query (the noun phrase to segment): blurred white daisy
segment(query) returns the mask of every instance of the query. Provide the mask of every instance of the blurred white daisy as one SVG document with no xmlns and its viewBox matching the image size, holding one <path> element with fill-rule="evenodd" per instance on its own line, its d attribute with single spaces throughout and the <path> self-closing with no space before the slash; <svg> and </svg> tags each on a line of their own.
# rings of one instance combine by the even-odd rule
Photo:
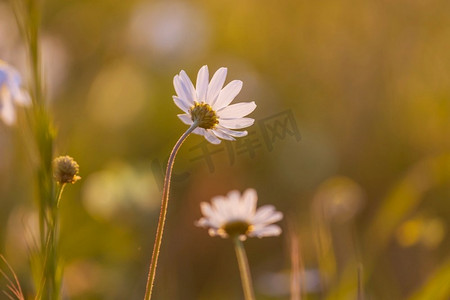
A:
<svg viewBox="0 0 450 300">
<path fill-rule="evenodd" d="M 173 96 L 174 101 L 177 106 L 186 113 L 177 115 L 186 125 L 192 125 L 195 121 L 198 127 L 192 132 L 197 134 L 202 135 L 210 142 L 214 144 L 220 144 L 220 139 L 231 140 L 235 140 L 235 137 L 242 137 L 247 135 L 248 131 L 237 131 L 234 129 L 242 129 L 250 126 L 254 123 L 254 119 L 244 117 L 252 112 L 256 107 L 255 102 L 244 102 L 230 105 L 242 88 L 242 81 L 238 80 L 234 80 L 229 83 L 222 89 L 226 78 L 227 72 L 227 68 L 221 68 L 215 72 L 210 82 L 208 67 L 205 65 L 199 70 L 195 87 L 183 69 L 179 74 L 174 77 L 174 85 L 177 96 Z"/>
<path fill-rule="evenodd" d="M 277 225 L 271 224 L 279 221 L 283 218 L 283 214 L 275 210 L 275 207 L 271 205 L 266 205 L 256 209 L 257 197 L 257 192 L 253 189 L 247 189 L 242 195 L 236 190 L 231 191 L 225 196 L 217 196 L 212 199 L 212 205 L 205 202 L 201 202 L 201 210 L 204 217 L 195 223 L 198 227 L 209 228 L 209 234 L 212 236 L 220 236 L 223 238 L 232 237 L 238 235 L 240 240 L 244 240 L 248 237 L 256 237 L 277 236 L 281 234 L 281 228 Z"/>
<path fill-rule="evenodd" d="M 2 119 L 5 124 L 10 125 L 14 124 L 16 119 L 15 105 L 28 106 L 31 102 L 30 97 L 26 91 L 21 88 L 22 82 L 21 76 L 16 69 L 9 65 L 4 61 L 0 60 L 0 119 Z"/>
</svg>

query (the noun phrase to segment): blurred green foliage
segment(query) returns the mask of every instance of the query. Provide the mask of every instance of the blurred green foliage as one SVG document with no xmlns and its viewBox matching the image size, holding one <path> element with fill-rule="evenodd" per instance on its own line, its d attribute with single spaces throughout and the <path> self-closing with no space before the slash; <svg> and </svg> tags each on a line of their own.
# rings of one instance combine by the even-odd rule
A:
<svg viewBox="0 0 450 300">
<path fill-rule="evenodd" d="M 63 292 L 71 299 L 141 299 L 144 295 L 146 276 L 158 216 L 160 171 L 173 145 L 186 128 L 175 115 L 180 113 L 172 101 L 172 77 L 183 68 L 194 80 L 197 70 L 206 63 L 212 71 L 222 66 L 228 67 L 228 81 L 239 78 L 245 83 L 239 101 L 255 100 L 258 107 L 252 116 L 257 120 L 249 135 L 260 145 L 251 154 L 243 143 L 233 145 L 232 158 L 228 147 L 208 145 L 209 151 L 222 150 L 211 156 L 214 172 L 200 153 L 201 136 L 190 136 L 177 157 L 166 231 L 156 282 L 155 299 L 242 299 L 240 279 L 231 241 L 211 237 L 192 224 L 200 217 L 199 203 L 234 189 L 254 188 L 258 191 L 260 204 L 272 203 L 287 215 L 282 238 L 249 239 L 246 244 L 258 299 L 289 299 L 290 234 L 299 237 L 302 274 L 301 289 L 305 299 L 355 299 L 360 274 L 367 299 L 448 299 L 450 237 L 448 233 L 450 214 L 450 55 L 448 49 L 450 38 L 449 1 L 292 1 L 70 1 L 42 0 L 42 46 L 48 105 L 57 128 L 57 155 L 72 155 L 80 165 L 81 183 L 67 188 L 61 204 L 61 255 L 66 262 Z M 0 127 L 0 250 L 16 270 L 28 296 L 33 294 L 27 251 L 35 231 L 34 186 L 29 152 L 33 152 L 24 127 L 25 115 L 15 128 Z M 26 52 L 8 2 L 0 2 L 0 58 L 19 67 L 27 75 Z M 286 110 L 293 114 L 302 138 L 299 143 L 289 134 L 275 140 L 270 151 L 261 133 L 263 121 Z M 288 222 L 294 223 L 292 231 L 288 231 Z"/>
</svg>

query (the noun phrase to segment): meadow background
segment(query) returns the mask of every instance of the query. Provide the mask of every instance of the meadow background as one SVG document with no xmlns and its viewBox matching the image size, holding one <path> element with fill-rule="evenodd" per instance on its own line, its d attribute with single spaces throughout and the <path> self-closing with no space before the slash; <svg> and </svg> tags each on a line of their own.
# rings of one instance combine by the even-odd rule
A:
<svg viewBox="0 0 450 300">
<path fill-rule="evenodd" d="M 191 135 L 177 156 L 166 230 L 156 280 L 155 299 L 242 299 L 238 269 L 231 241 L 209 237 L 206 231 L 193 225 L 200 216 L 199 203 L 234 189 L 256 188 L 260 204 L 273 204 L 285 214 L 282 237 L 247 240 L 246 245 L 258 299 L 288 299 L 292 249 L 298 241 L 304 299 L 355 299 L 359 275 L 367 299 L 448 299 L 450 276 L 450 188 L 450 2 L 445 0 L 381 1 L 183 1 L 43 0 L 41 43 L 49 107 L 58 131 L 56 154 L 73 156 L 80 166 L 81 181 L 66 188 L 61 205 L 61 251 L 65 261 L 64 292 L 68 299 L 142 299 L 159 211 L 161 172 L 173 144 L 187 128 L 175 115 L 182 112 L 173 104 L 173 76 L 183 68 L 194 81 L 199 68 L 207 63 L 211 74 L 222 65 L 228 67 L 228 80 L 239 79 L 245 83 L 237 101 L 255 101 L 258 106 L 252 116 L 257 120 L 247 141 L 208 147 L 210 151 L 222 150 L 209 156 L 201 156 L 202 137 Z M 28 256 L 36 221 L 31 149 L 23 109 L 17 126 L 10 128 L 0 124 L 0 249 L 17 272 L 27 295 L 33 295 Z M 0 1 L 0 58 L 19 68 L 28 79 L 26 50 L 8 1 Z M 280 135 L 269 148 L 263 135 L 264 124 L 277 118 Z M 290 113 L 301 136 L 300 140 L 283 127 L 282 111 Z"/>
</svg>

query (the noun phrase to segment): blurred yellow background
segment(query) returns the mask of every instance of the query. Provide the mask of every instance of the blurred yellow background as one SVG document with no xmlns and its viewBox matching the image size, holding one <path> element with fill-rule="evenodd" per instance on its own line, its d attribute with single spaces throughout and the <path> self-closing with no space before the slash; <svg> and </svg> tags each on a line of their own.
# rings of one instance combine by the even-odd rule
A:
<svg viewBox="0 0 450 300">
<path fill-rule="evenodd" d="M 61 206 L 61 248 L 65 263 L 64 294 L 71 299 L 142 299 L 159 211 L 161 175 L 171 148 L 187 127 L 175 115 L 182 112 L 174 105 L 172 78 L 183 68 L 194 81 L 199 68 L 207 63 L 211 73 L 223 66 L 228 68 L 227 82 L 238 78 L 245 83 L 236 101 L 255 101 L 258 106 L 252 115 L 256 120 L 248 137 L 239 142 L 208 145 L 197 135 L 190 136 L 177 157 L 166 229 L 156 282 L 155 299 L 242 299 L 242 293 L 231 241 L 208 237 L 207 232 L 193 225 L 200 216 L 199 203 L 234 189 L 256 188 L 260 204 L 273 204 L 285 214 L 282 237 L 247 240 L 246 245 L 258 299 L 289 299 L 292 242 L 298 237 L 301 260 L 301 287 L 304 299 L 355 299 L 359 275 L 368 299 L 448 299 L 450 276 L 450 187 L 450 2 L 445 0 L 381 1 L 191 1 L 43 0 L 42 37 L 43 64 L 49 104 L 58 132 L 56 154 L 73 156 L 80 165 L 81 182 L 66 189 Z M 27 252 L 32 242 L 36 222 L 29 143 L 20 124 L 12 129 L 0 124 L 0 250 L 15 268 L 28 295 L 32 291 Z M 27 79 L 26 51 L 7 0 L 0 2 L 0 58 L 18 67 Z"/>
</svg>

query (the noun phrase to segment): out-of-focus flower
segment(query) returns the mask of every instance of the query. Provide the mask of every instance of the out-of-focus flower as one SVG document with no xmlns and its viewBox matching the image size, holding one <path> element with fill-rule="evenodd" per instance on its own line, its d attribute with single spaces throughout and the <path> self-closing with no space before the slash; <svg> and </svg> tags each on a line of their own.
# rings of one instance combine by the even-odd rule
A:
<svg viewBox="0 0 450 300">
<path fill-rule="evenodd" d="M 5 244 L 4 252 L 10 262 L 16 267 L 19 272 L 22 270 L 29 270 L 28 262 L 26 258 L 29 257 L 30 245 L 35 245 L 36 237 L 39 237 L 39 217 L 37 211 L 34 210 L 24 205 L 18 205 L 17 207 L 13 208 L 9 215 L 6 225 L 5 232 Z"/>
<path fill-rule="evenodd" d="M 20 46 L 21 38 L 20 33 L 16 25 L 17 23 L 13 12 L 11 8 L 11 3 L 7 3 L 5 0 L 0 3 L 0 41 L 1 39 L 0 48 L 0 56 L 9 61 L 15 61 L 15 59 L 23 53 L 23 52 Z"/>
<path fill-rule="evenodd" d="M 267 272 L 260 275 L 256 278 L 256 283 L 258 290 L 261 294 L 277 298 L 288 296 L 290 292 L 290 286 L 291 276 L 290 272 Z M 307 293 L 316 293 L 320 291 L 321 285 L 321 279 L 319 270 L 315 269 L 307 269 L 302 272 L 300 280 L 296 284 L 300 285 L 302 290 Z"/>
<path fill-rule="evenodd" d="M 146 80 L 144 75 L 137 66 L 127 60 L 115 60 L 104 66 L 94 79 L 88 95 L 88 114 L 93 121 L 100 126 L 117 131 L 119 129 L 125 127 L 135 120 L 143 110 L 149 97 L 149 93 L 152 89 L 148 85 L 148 80 Z M 124 102 L 123 99 L 129 99 Z"/>
<path fill-rule="evenodd" d="M 101 265 L 97 262 L 90 261 L 84 260 L 76 260 L 65 266 L 65 270 L 64 283 L 67 288 L 67 294 L 74 298 L 81 297 L 90 292 L 97 291 L 102 288 L 100 278 L 104 278 L 107 274 L 103 273 L 107 271 L 102 270 Z"/>
<path fill-rule="evenodd" d="M 82 178 L 78 174 L 79 170 L 79 166 L 77 162 L 73 158 L 69 156 L 61 156 L 54 159 L 53 164 L 54 172 L 54 176 L 57 182 L 61 184 L 74 183 Z"/>
<path fill-rule="evenodd" d="M 235 140 L 235 137 L 242 137 L 247 135 L 248 131 L 237 131 L 233 129 L 241 129 L 250 126 L 254 123 L 254 119 L 244 117 L 252 112 L 256 107 L 255 102 L 245 102 L 230 105 L 242 88 L 242 81 L 238 80 L 233 80 L 222 89 L 227 73 L 227 68 L 220 68 L 213 76 L 209 83 L 209 74 L 207 66 L 203 66 L 198 73 L 198 74 L 195 88 L 190 79 L 183 70 L 174 77 L 174 86 L 178 96 L 173 96 L 175 104 L 186 113 L 177 115 L 186 125 L 192 125 L 195 121 L 199 126 L 192 132 L 197 134 L 202 135 L 210 142 L 214 144 L 220 144 L 220 139 L 231 140 Z"/>
<path fill-rule="evenodd" d="M 157 210 L 159 203 L 157 195 L 159 193 L 156 185 L 149 184 L 152 180 L 154 176 L 150 169 L 143 169 L 132 166 L 120 161 L 114 161 L 109 163 L 106 167 L 88 176 L 85 181 L 82 188 L 82 202 L 87 212 L 94 218 L 100 220 L 113 220 L 117 222 L 127 221 L 136 221 L 135 216 L 137 211 L 141 212 L 152 212 Z"/>
<path fill-rule="evenodd" d="M 56 36 L 47 35 L 43 35 L 41 40 L 42 54 L 42 67 L 46 82 L 46 90 L 48 98 L 52 100 L 64 89 L 66 80 L 69 72 L 70 57 L 67 48 L 62 39 Z"/>
<path fill-rule="evenodd" d="M 256 209 L 257 197 L 257 192 L 253 189 L 247 189 L 242 195 L 236 190 L 231 191 L 225 196 L 217 196 L 212 199 L 212 205 L 205 202 L 201 202 L 201 210 L 204 217 L 195 223 L 198 227 L 209 228 L 209 234 L 212 236 L 220 236 L 223 238 L 232 237 L 238 235 L 241 240 L 245 240 L 248 237 L 256 237 L 277 236 L 281 234 L 281 228 L 277 225 L 271 224 L 279 221 L 283 218 L 283 214 L 275 210 L 275 207 L 271 205 L 266 205 Z"/>
<path fill-rule="evenodd" d="M 437 218 L 429 218 L 420 216 L 404 221 L 397 229 L 396 234 L 396 238 L 399 245 L 403 247 L 410 247 L 419 244 L 419 243 L 428 248 L 433 249 L 439 246 L 445 237 L 446 233 L 445 223 L 441 219 Z"/>
<path fill-rule="evenodd" d="M 16 118 L 15 105 L 28 106 L 31 102 L 29 95 L 26 91 L 21 88 L 22 82 L 21 77 L 19 73 L 16 69 L 9 65 L 4 61 L 0 60 L 0 119 L 2 119 L 5 124 L 10 125 L 15 124 Z"/>
<path fill-rule="evenodd" d="M 336 176 L 328 179 L 320 185 L 314 198 L 314 201 L 320 214 L 324 213 L 324 217 L 329 221 L 333 221 L 341 223 L 349 221 L 357 215 L 357 213 L 361 211 L 365 203 L 365 199 L 364 192 L 360 186 L 360 185 L 351 179 L 343 176 Z"/>
<path fill-rule="evenodd" d="M 172 1 L 139 1 L 131 15 L 130 24 L 128 32 L 128 40 L 125 44 L 129 46 L 134 53 L 144 61 L 162 64 L 171 64 L 175 65 L 187 58 L 191 60 L 202 56 L 209 47 L 211 40 L 211 34 L 213 30 L 213 25 L 203 10 L 202 6 L 193 2 L 179 1 Z"/>
</svg>

